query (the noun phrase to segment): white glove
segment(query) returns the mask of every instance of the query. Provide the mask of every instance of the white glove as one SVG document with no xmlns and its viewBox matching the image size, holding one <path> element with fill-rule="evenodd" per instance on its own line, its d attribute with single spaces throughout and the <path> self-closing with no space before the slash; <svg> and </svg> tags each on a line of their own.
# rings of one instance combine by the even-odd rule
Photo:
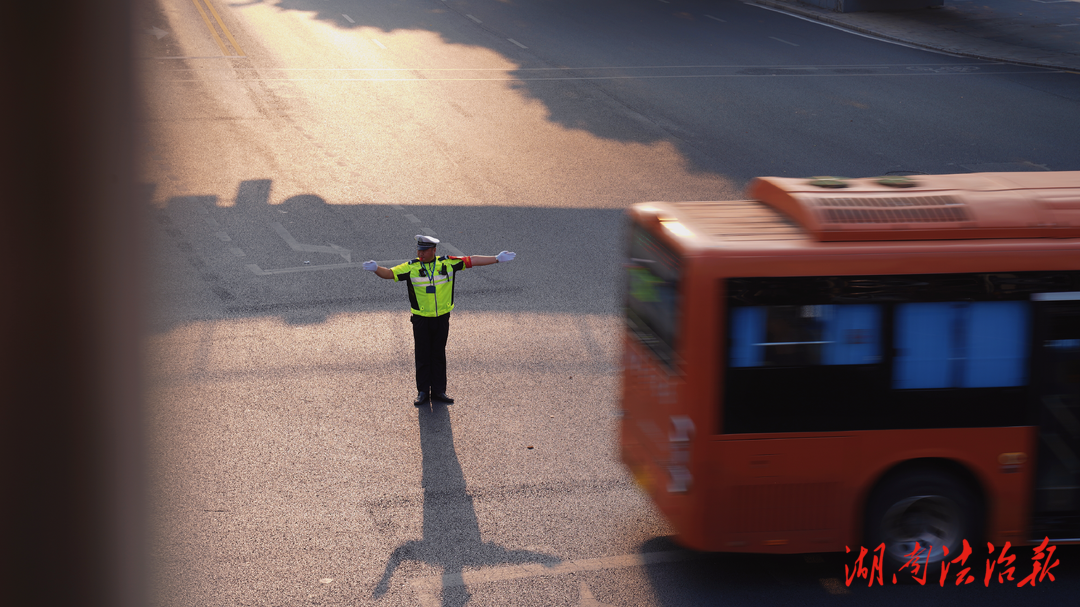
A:
<svg viewBox="0 0 1080 607">
<path fill-rule="evenodd" d="M 378 264 L 375 260 L 370 260 L 363 263 L 364 270 L 375 272 L 378 268 Z"/>
<path fill-rule="evenodd" d="M 505 262 L 512 261 L 516 257 L 516 253 L 507 251 L 501 251 L 496 257 L 498 262 Z"/>
</svg>

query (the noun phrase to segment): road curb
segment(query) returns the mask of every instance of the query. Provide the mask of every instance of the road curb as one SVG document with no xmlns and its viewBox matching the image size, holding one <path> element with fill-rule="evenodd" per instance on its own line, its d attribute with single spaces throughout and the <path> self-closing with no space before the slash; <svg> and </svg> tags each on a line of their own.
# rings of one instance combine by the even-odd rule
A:
<svg viewBox="0 0 1080 607">
<path fill-rule="evenodd" d="M 888 13 L 836 13 L 798 3 L 779 0 L 742 0 L 746 4 L 814 20 L 846 30 L 915 47 L 976 59 L 1060 70 L 1080 71 L 1080 56 L 1054 53 L 991 42 L 926 25 L 928 31 L 905 36 L 900 30 L 905 28 L 891 26 L 885 21 L 890 18 Z M 881 20 L 881 25 L 871 25 L 857 22 L 855 20 Z"/>
</svg>

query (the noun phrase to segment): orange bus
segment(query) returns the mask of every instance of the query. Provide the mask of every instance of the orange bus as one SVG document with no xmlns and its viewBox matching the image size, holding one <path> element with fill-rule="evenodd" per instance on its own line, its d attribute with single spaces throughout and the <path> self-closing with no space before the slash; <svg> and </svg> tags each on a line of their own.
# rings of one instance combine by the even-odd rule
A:
<svg viewBox="0 0 1080 607">
<path fill-rule="evenodd" d="M 867 178 L 755 178 L 745 201 L 641 203 L 630 208 L 620 433 L 621 458 L 688 548 L 710 551 L 776 553 L 830 552 L 884 545 L 888 564 L 903 563 L 918 545 L 929 563 L 963 549 L 962 541 L 1025 544 L 1048 537 L 1055 543 L 1080 542 L 1080 171 Z"/>
</svg>

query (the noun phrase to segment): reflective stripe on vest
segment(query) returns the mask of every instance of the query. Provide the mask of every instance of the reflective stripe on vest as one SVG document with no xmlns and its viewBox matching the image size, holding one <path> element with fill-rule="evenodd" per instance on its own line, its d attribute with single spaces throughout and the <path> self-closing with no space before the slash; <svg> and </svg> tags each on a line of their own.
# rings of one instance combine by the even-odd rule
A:
<svg viewBox="0 0 1080 607">
<path fill-rule="evenodd" d="M 395 281 L 407 281 L 411 310 L 413 314 L 428 317 L 440 316 L 450 312 L 454 306 L 453 289 L 455 272 L 465 267 L 464 260 L 453 259 L 443 256 L 435 259 L 432 263 L 422 264 L 418 258 L 391 268 Z"/>
</svg>

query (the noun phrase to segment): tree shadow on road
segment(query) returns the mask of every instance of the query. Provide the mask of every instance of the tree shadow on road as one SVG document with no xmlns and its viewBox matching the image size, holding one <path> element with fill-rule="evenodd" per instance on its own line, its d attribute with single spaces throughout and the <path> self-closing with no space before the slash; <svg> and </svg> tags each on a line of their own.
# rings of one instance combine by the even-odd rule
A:
<svg viewBox="0 0 1080 607">
<path fill-rule="evenodd" d="M 471 7 L 460 2 L 363 3 L 350 9 L 320 0 L 255 0 L 228 5 L 237 8 L 261 4 L 279 11 L 296 11 L 345 31 L 369 30 L 373 33 L 431 32 L 443 45 L 486 49 L 508 62 L 507 70 L 474 70 L 468 65 L 426 74 L 422 67 L 386 72 L 357 71 L 354 76 L 362 79 L 388 73 L 393 78 L 433 81 L 442 77 L 501 81 L 524 98 L 544 106 L 548 121 L 573 131 L 583 131 L 604 140 L 649 145 L 668 142 L 684 156 L 692 172 L 730 176 L 746 151 L 735 152 L 730 143 L 718 146 L 718 137 L 688 124 L 679 112 L 656 120 L 660 107 L 651 107 L 644 116 L 626 104 L 655 106 L 638 84 L 642 78 L 670 77 L 667 65 L 697 65 L 704 60 L 687 49 L 704 48 L 737 64 L 757 62 L 737 39 L 717 35 L 716 22 L 654 1 L 638 0 L 554 0 L 531 6 L 500 2 Z M 563 39 L 604 42 L 585 43 L 584 56 L 567 57 L 539 50 L 563 45 Z M 711 83 L 707 103 L 732 95 L 731 88 Z M 743 128 L 724 118 L 717 127 L 733 137 Z M 722 9 L 713 4 L 711 10 L 748 10 L 741 3 L 725 1 Z M 679 83 L 700 86 L 705 80 L 683 78 L 685 70 L 676 70 Z M 673 81 L 668 81 L 665 97 L 679 99 L 686 93 L 673 90 Z M 731 106 L 724 112 L 706 113 L 708 122 L 732 112 Z M 634 41 L 631 50 L 620 45 L 628 38 Z M 522 49 L 513 35 L 528 42 Z M 610 17 L 614 10 L 621 16 L 614 23 Z"/>
<path fill-rule="evenodd" d="M 415 255 L 414 234 L 426 233 L 442 239 L 441 254 L 494 254 L 505 247 L 519 254 L 511 271 L 493 268 L 470 271 L 455 289 L 466 310 L 531 313 L 608 314 L 617 312 L 617 283 L 612 279 L 620 274 L 620 251 L 624 237 L 624 212 L 620 209 L 549 208 L 502 206 L 469 207 L 446 204 L 389 205 L 372 203 L 336 205 L 313 193 L 290 193 L 271 200 L 272 179 L 250 179 L 239 182 L 234 198 L 208 194 L 172 196 L 153 203 L 154 183 L 142 186 L 148 207 L 148 226 L 160 258 L 172 264 L 152 271 L 154 298 L 161 306 L 149 324 L 152 333 L 162 333 L 181 323 L 223 317 L 277 317 L 290 325 L 317 325 L 339 311 L 393 311 L 409 314 L 403 285 L 383 283 L 362 270 L 362 261 L 373 258 L 388 268 Z M 583 260 L 569 276 L 545 286 L 538 295 L 530 271 L 545 274 L 552 260 Z M 462 250 L 444 248 L 452 244 Z"/>
<path fill-rule="evenodd" d="M 482 541 L 472 497 L 468 492 L 462 469 L 456 453 L 448 409 L 442 403 L 418 409 L 422 454 L 422 485 L 424 493 L 423 526 L 423 539 L 406 542 L 395 549 L 388 560 L 384 573 L 373 593 L 373 599 L 381 598 L 389 589 L 390 581 L 399 565 L 408 559 L 440 567 L 443 575 L 442 602 L 443 607 L 458 607 L 466 604 L 471 596 L 463 583 L 446 584 L 447 576 L 460 581 L 465 568 L 530 563 L 554 565 L 562 561 L 556 556 L 525 550 L 511 550 L 490 542 Z"/>
</svg>

